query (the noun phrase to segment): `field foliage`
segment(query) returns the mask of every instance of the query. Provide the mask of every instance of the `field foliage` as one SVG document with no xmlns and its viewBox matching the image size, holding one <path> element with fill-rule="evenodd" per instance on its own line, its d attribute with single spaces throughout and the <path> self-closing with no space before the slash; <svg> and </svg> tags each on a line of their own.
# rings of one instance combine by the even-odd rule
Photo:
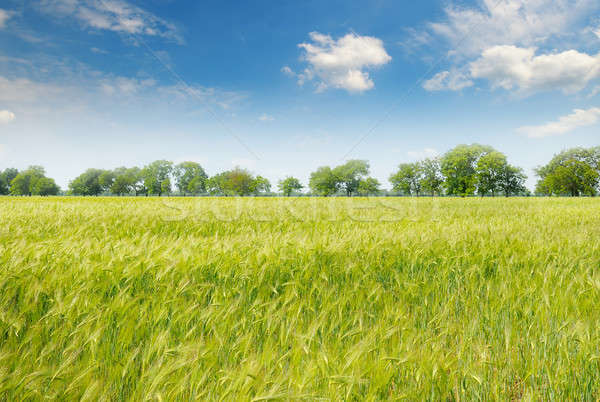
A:
<svg viewBox="0 0 600 402">
<path fill-rule="evenodd" d="M 256 400 L 279 399 L 377 400 L 386 399 L 427 400 L 598 400 L 600 394 L 600 205 L 596 199 L 306 198 L 0 198 L 0 400 L 56 399 L 69 400 Z"/>
</svg>

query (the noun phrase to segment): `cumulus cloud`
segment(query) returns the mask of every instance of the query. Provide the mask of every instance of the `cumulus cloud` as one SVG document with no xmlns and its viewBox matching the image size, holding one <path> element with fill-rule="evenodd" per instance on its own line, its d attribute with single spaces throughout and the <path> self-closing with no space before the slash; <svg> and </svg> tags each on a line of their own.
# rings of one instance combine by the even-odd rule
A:
<svg viewBox="0 0 600 402">
<path fill-rule="evenodd" d="M 330 36 L 315 32 L 309 34 L 311 43 L 302 43 L 298 45 L 304 52 L 302 58 L 308 63 L 308 67 L 301 73 L 295 73 L 287 66 L 282 69 L 285 74 L 297 77 L 299 85 L 317 78 L 317 92 L 323 91 L 329 88 L 343 89 L 353 93 L 360 93 L 374 88 L 374 83 L 366 70 L 382 66 L 390 62 L 391 58 L 387 53 L 381 40 L 377 38 L 366 36 L 360 36 L 353 33 L 348 34 L 336 40 Z"/>
<path fill-rule="evenodd" d="M 532 138 L 542 138 L 550 136 L 556 136 L 565 134 L 574 130 L 579 127 L 589 126 L 597 123 L 600 118 L 600 108 L 595 107 L 586 110 L 582 109 L 575 109 L 572 114 L 560 117 L 557 121 L 551 122 L 538 126 L 525 126 L 517 129 L 518 132 Z"/>
<path fill-rule="evenodd" d="M 266 122 L 270 122 L 275 120 L 276 119 L 272 116 L 265 113 L 263 113 L 259 118 L 260 121 Z"/>
<path fill-rule="evenodd" d="M 437 91 L 448 90 L 457 91 L 474 85 L 473 81 L 465 74 L 455 70 L 450 71 L 443 71 L 437 74 L 432 78 L 423 83 L 423 88 L 429 91 Z"/>
<path fill-rule="evenodd" d="M 434 34 L 445 38 L 454 46 L 453 53 L 470 56 L 477 55 L 487 48 L 498 45 L 509 45 L 532 46 L 552 37 L 572 32 L 574 24 L 587 17 L 595 10 L 599 8 L 598 2 L 593 0 L 482 0 L 480 8 L 463 8 L 455 6 L 450 6 L 445 9 L 446 21 L 430 23 L 429 28 Z"/>
<path fill-rule="evenodd" d="M 108 30 L 120 33 L 137 35 L 158 36 L 181 42 L 182 40 L 175 26 L 161 18 L 141 8 L 121 0 L 41 0 L 39 4 L 42 10 L 49 14 L 64 17 L 76 18 L 84 27 L 100 30 Z"/>
<path fill-rule="evenodd" d="M 13 122 L 16 118 L 15 114 L 13 112 L 6 110 L 0 110 L 0 124 L 7 124 Z"/>
<path fill-rule="evenodd" d="M 534 91 L 559 89 L 569 93 L 581 90 L 587 86 L 590 81 L 600 77 L 600 54 L 593 56 L 573 50 L 557 53 L 536 55 L 536 48 L 521 48 L 514 46 L 495 46 L 483 52 L 481 57 L 470 64 L 471 77 L 488 79 L 493 87 L 500 87 L 508 90 L 515 89 L 523 91 Z"/>
<path fill-rule="evenodd" d="M 13 13 L 3 9 L 0 9 L 0 29 L 2 29 L 6 27 L 6 22 L 12 17 Z"/>
</svg>

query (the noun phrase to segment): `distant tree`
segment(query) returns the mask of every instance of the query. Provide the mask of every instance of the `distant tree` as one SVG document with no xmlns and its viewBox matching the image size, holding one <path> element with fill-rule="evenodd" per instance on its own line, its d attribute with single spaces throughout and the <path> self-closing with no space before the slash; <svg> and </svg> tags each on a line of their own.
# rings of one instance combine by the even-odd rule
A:
<svg viewBox="0 0 600 402">
<path fill-rule="evenodd" d="M 187 187 L 187 191 L 189 194 L 196 195 L 204 193 L 207 191 L 208 181 L 208 179 L 197 176 L 196 175 L 189 183 Z"/>
<path fill-rule="evenodd" d="M 575 196 L 586 195 L 593 196 L 597 194 L 600 177 L 599 167 L 600 153 L 597 148 L 588 149 L 582 148 L 573 148 L 562 152 L 554 156 L 552 160 L 546 165 L 535 170 L 540 179 L 537 185 L 536 192 L 547 195 L 566 195 Z"/>
<path fill-rule="evenodd" d="M 56 184 L 54 180 L 50 178 L 44 177 L 40 177 L 42 178 L 37 179 L 33 185 L 32 191 L 32 195 L 47 196 L 54 195 L 58 195 L 60 188 Z"/>
<path fill-rule="evenodd" d="M 441 170 L 445 180 L 446 191 L 448 195 L 454 195 L 465 196 L 474 194 L 476 190 L 477 180 L 477 173 L 476 168 L 479 158 L 488 153 L 494 151 L 492 147 L 476 144 L 470 145 L 460 145 L 449 151 L 441 158 Z"/>
<path fill-rule="evenodd" d="M 237 167 L 232 170 L 227 172 L 226 188 L 226 192 L 232 195 L 245 196 L 249 195 L 253 193 L 255 189 L 255 180 L 252 174 L 248 170 Z"/>
<path fill-rule="evenodd" d="M 164 160 L 157 160 L 148 165 L 143 168 L 141 173 L 143 178 L 143 183 L 146 190 L 147 188 L 147 194 L 162 196 L 163 191 L 163 182 L 168 179 L 169 179 L 173 170 L 173 166 L 172 162 Z M 170 186 L 170 180 L 169 182 L 169 188 Z"/>
<path fill-rule="evenodd" d="M 99 169 L 88 169 L 69 183 L 69 187 L 72 194 L 76 195 L 89 196 L 97 196 L 103 192 L 103 188 L 100 182 L 100 176 L 106 171 Z"/>
<path fill-rule="evenodd" d="M 205 171 L 198 163 L 187 161 L 188 162 L 183 162 L 175 166 L 174 171 L 174 175 L 177 187 L 180 193 L 185 194 L 198 194 L 206 191 L 206 181 L 208 177 Z"/>
<path fill-rule="evenodd" d="M 9 194 L 9 187 L 4 175 L 0 174 L 0 195 L 5 195 Z"/>
<path fill-rule="evenodd" d="M 505 173 L 508 165 L 506 156 L 498 151 L 492 151 L 481 156 L 477 162 L 476 168 L 477 180 L 477 190 L 482 197 L 490 193 L 493 197 L 499 189 L 503 173 Z"/>
<path fill-rule="evenodd" d="M 390 176 L 389 180 L 392 185 L 394 191 L 400 192 L 407 195 L 414 195 L 419 196 L 421 189 L 423 175 L 420 163 L 404 163 L 399 165 L 398 171 Z"/>
<path fill-rule="evenodd" d="M 325 196 L 329 196 L 335 194 L 339 188 L 338 179 L 329 166 L 319 167 L 315 172 L 313 172 L 310 177 L 309 186 L 312 192 L 318 195 Z"/>
<path fill-rule="evenodd" d="M 269 193 L 271 188 L 271 184 L 270 184 L 269 180 L 261 176 L 257 176 L 254 180 L 252 185 L 253 191 L 254 194 L 267 193 Z"/>
<path fill-rule="evenodd" d="M 215 175 L 207 179 L 206 185 L 208 190 L 210 194 L 215 195 L 226 195 L 224 196 L 231 195 L 226 193 L 227 172 L 223 172 Z"/>
<path fill-rule="evenodd" d="M 369 177 L 360 181 L 357 191 L 358 194 L 362 196 L 376 195 L 380 193 L 380 184 L 378 180 L 374 178 Z"/>
<path fill-rule="evenodd" d="M 512 195 L 516 195 L 529 192 L 528 191 L 524 184 L 527 177 L 524 173 L 522 168 L 517 167 L 507 164 L 506 164 L 500 173 L 498 184 L 499 189 L 503 192 L 506 197 L 508 197 Z"/>
<path fill-rule="evenodd" d="M 369 162 L 362 160 L 350 160 L 342 165 L 335 167 L 332 172 L 336 179 L 337 187 L 344 191 L 349 197 L 356 192 L 362 179 L 369 174 Z"/>
<path fill-rule="evenodd" d="M 34 190 L 36 184 L 38 180 L 45 177 L 45 171 L 43 167 L 39 166 L 31 166 L 24 171 L 18 173 L 13 179 L 10 184 L 10 192 L 12 195 L 31 196 Z"/>
<path fill-rule="evenodd" d="M 135 192 L 135 196 L 142 194 L 148 195 L 148 190 L 144 183 L 143 172 L 141 168 L 137 167 L 133 167 L 128 169 L 128 174 L 131 179 L 132 186 L 132 190 Z"/>
<path fill-rule="evenodd" d="M 18 169 L 14 168 L 7 168 L 3 173 L 4 176 L 8 184 L 9 183 L 10 184 L 14 178 L 18 175 L 19 172 Z"/>
<path fill-rule="evenodd" d="M 441 195 L 443 183 L 444 183 L 443 177 L 441 173 L 440 163 L 439 158 L 427 158 L 419 163 L 420 167 L 421 175 L 421 188 L 423 192 L 430 193 L 432 197 L 436 194 Z"/>
<path fill-rule="evenodd" d="M 210 178 L 207 183 L 209 190 L 211 194 L 230 196 L 234 195 L 241 196 L 245 196 L 264 191 L 269 191 L 270 185 L 267 180 L 259 176 L 256 179 L 248 170 L 237 167 L 232 170 L 220 173 Z"/>
<path fill-rule="evenodd" d="M 1 172 L 0 173 L 0 195 L 6 195 L 10 194 L 10 184 L 14 178 L 19 174 L 18 170 L 13 168 L 8 168 Z"/>
<path fill-rule="evenodd" d="M 116 175 L 114 171 L 109 170 L 104 170 L 99 176 L 98 178 L 98 182 L 103 193 L 104 192 L 109 192 L 111 189 L 114 182 L 116 178 Z"/>
<path fill-rule="evenodd" d="M 124 167 L 120 167 L 113 170 L 114 179 L 110 187 L 110 191 L 112 194 L 119 195 L 130 194 L 133 190 L 133 186 L 135 181 L 130 173 L 128 168 Z"/>
<path fill-rule="evenodd" d="M 285 196 L 289 197 L 294 191 L 298 191 L 302 190 L 303 186 L 297 178 L 291 177 L 287 177 L 279 182 L 278 187 L 279 191 L 283 193 Z"/>
<path fill-rule="evenodd" d="M 161 194 L 165 194 L 169 195 L 171 192 L 171 183 L 169 178 L 165 178 L 161 183 L 161 191 L 159 195 Z"/>
</svg>

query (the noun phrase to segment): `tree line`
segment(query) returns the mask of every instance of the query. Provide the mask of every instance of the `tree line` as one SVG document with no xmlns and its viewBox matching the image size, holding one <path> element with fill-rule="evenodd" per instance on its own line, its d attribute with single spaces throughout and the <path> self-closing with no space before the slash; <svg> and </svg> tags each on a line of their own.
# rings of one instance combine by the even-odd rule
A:
<svg viewBox="0 0 600 402">
<path fill-rule="evenodd" d="M 527 178 L 522 168 L 509 164 L 506 155 L 489 146 L 477 144 L 457 146 L 440 157 L 424 159 L 414 163 L 403 163 L 389 176 L 392 192 L 382 190 L 378 180 L 369 176 L 370 170 L 369 162 L 362 160 L 352 160 L 335 167 L 323 166 L 311 173 L 308 185 L 308 194 L 323 196 L 343 195 L 350 196 L 358 195 L 366 196 L 387 194 L 417 196 L 423 195 L 436 196 L 497 196 L 531 195 L 524 185 Z M 185 196 L 202 195 L 243 196 L 271 194 L 271 183 L 265 178 L 238 167 L 209 177 L 200 164 L 189 161 L 177 164 L 164 160 L 157 160 L 143 167 L 121 167 L 113 170 L 89 169 L 71 181 L 65 194 L 86 196 L 109 195 L 169 195 L 174 193 Z M 534 171 L 539 178 L 535 191 L 536 195 L 577 196 L 595 196 L 600 190 L 600 147 L 590 148 L 573 148 L 555 155 L 547 165 L 539 167 Z M 0 172 L 0 195 L 55 195 L 63 193 L 53 179 L 46 177 L 44 169 L 39 166 L 32 166 L 22 172 L 12 167 Z M 277 183 L 277 191 L 286 196 L 302 194 L 305 187 L 297 178 L 289 176 Z"/>
</svg>

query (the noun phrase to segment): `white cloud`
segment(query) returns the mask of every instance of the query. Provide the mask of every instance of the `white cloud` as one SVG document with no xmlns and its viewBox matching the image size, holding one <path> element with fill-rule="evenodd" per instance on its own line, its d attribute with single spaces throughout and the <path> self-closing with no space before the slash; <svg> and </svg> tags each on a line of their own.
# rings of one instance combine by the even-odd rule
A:
<svg viewBox="0 0 600 402">
<path fill-rule="evenodd" d="M 16 118 L 15 114 L 13 112 L 6 110 L 0 110 L 0 124 L 7 124 L 13 122 Z"/>
<path fill-rule="evenodd" d="M 344 89 L 350 92 L 363 92 L 373 88 L 374 84 L 368 73 L 363 70 L 382 66 L 390 62 L 391 58 L 387 53 L 380 39 L 367 36 L 361 36 L 351 33 L 335 40 L 331 36 L 313 32 L 309 35 L 313 43 L 302 43 L 297 46 L 304 50 L 303 58 L 309 65 L 302 73 L 296 74 L 287 66 L 282 69 L 285 74 L 297 77 L 299 86 L 315 78 L 319 80 L 317 87 L 318 92 L 330 88 Z"/>
<path fill-rule="evenodd" d="M 598 29 L 593 30 L 593 32 L 600 40 L 600 27 L 596 28 Z"/>
<path fill-rule="evenodd" d="M 46 99 L 46 100 L 59 94 L 64 91 L 59 87 L 51 84 L 36 82 L 24 78 L 10 79 L 0 76 L 0 101 L 7 102 L 33 102 Z"/>
<path fill-rule="evenodd" d="M 12 17 L 13 13 L 5 10 L 4 9 L 0 9 L 0 29 L 2 29 L 6 27 L 6 22 Z"/>
<path fill-rule="evenodd" d="M 159 36 L 181 42 L 182 40 L 175 26 L 161 18 L 136 6 L 121 0 L 40 0 L 40 6 L 43 11 L 52 15 L 77 19 L 84 27 L 101 30 L 108 30 L 121 33 L 136 35 Z"/>
<path fill-rule="evenodd" d="M 124 77 L 117 77 L 103 80 L 100 87 L 103 92 L 108 95 L 131 95 L 136 94 L 147 88 L 155 86 L 156 81 L 152 79 L 140 79 Z"/>
<path fill-rule="evenodd" d="M 465 74 L 456 70 L 450 71 L 443 71 L 437 74 L 432 78 L 423 83 L 423 88 L 429 91 L 435 91 L 450 90 L 457 91 L 474 85 L 473 81 Z"/>
<path fill-rule="evenodd" d="M 560 117 L 557 121 L 538 126 L 525 126 L 517 129 L 518 132 L 532 138 L 542 138 L 550 136 L 555 136 L 562 135 L 574 130 L 579 127 L 589 126 L 597 123 L 600 118 L 600 108 L 591 108 L 586 110 L 580 109 L 575 109 L 572 114 Z"/>
<path fill-rule="evenodd" d="M 425 148 L 425 149 L 418 151 L 411 151 L 407 152 L 407 154 L 410 158 L 417 159 L 434 158 L 440 155 L 439 151 L 435 149 L 431 148 Z"/>
<path fill-rule="evenodd" d="M 93 53 L 100 54 L 108 54 L 108 51 L 95 47 L 91 47 L 90 49 Z"/>
<path fill-rule="evenodd" d="M 600 55 L 593 56 L 573 50 L 536 56 L 536 48 L 521 48 L 513 46 L 496 46 L 484 51 L 481 57 L 470 64 L 471 77 L 488 79 L 494 88 L 500 87 L 508 90 L 515 89 L 527 92 L 561 89 L 565 92 L 570 93 L 584 89 L 590 81 L 600 77 Z"/>
<path fill-rule="evenodd" d="M 432 32 L 447 39 L 454 46 L 453 53 L 473 56 L 490 47 L 498 45 L 510 45 L 533 46 L 552 37 L 572 33 L 574 24 L 590 15 L 600 4 L 594 0 L 483 0 L 480 8 L 462 8 L 455 6 L 446 7 L 446 21 L 430 23 L 429 27 Z"/>
<path fill-rule="evenodd" d="M 265 113 L 263 113 L 259 118 L 260 121 L 266 122 L 270 122 L 275 120 L 276 119 L 272 116 Z"/>
</svg>

